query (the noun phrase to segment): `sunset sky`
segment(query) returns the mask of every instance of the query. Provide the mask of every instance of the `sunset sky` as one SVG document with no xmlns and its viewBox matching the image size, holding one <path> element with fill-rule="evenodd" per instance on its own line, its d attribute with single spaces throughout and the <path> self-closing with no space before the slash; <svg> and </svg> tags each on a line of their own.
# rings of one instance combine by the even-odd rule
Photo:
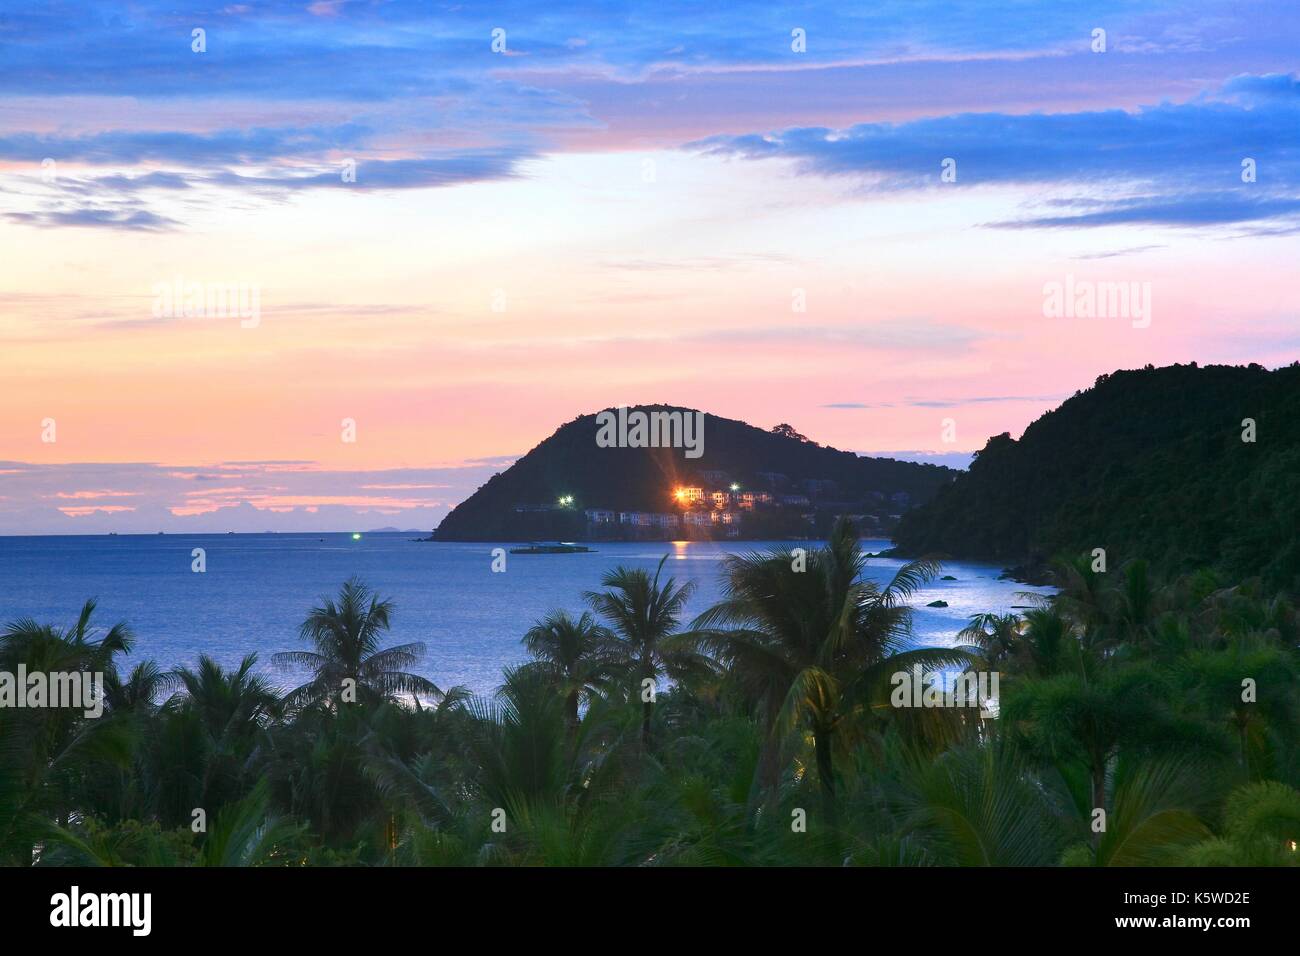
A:
<svg viewBox="0 0 1300 956">
<path fill-rule="evenodd" d="M 818 442 L 862 452 L 961 462 L 993 433 L 1012 432 L 1112 369 L 1175 362 L 1288 364 L 1300 356 L 1300 5 L 1230 2 L 715 4 L 452 4 L 333 0 L 310 3 L 0 3 L 0 533 L 430 528 L 457 502 L 574 416 L 618 404 L 673 403 L 768 427 L 785 421 Z M 1070 281 L 1150 284 L 1151 320 L 1045 316 L 1045 285 Z M 176 283 L 256 291 L 257 317 L 157 315 L 160 287 Z M 342 440 L 343 419 L 356 421 L 356 442 Z"/>
</svg>

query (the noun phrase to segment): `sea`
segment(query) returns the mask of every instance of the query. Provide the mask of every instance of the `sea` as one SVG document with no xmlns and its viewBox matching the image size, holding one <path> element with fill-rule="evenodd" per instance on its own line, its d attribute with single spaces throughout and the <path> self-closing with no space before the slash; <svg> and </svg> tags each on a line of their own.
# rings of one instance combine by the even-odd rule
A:
<svg viewBox="0 0 1300 956">
<path fill-rule="evenodd" d="M 283 687 L 292 686 L 295 675 L 281 673 L 269 663 L 274 652 L 307 648 L 297 634 L 305 613 L 354 574 L 395 605 L 387 644 L 424 641 L 428 653 L 415 670 L 445 689 L 459 684 L 482 696 L 496 691 L 504 667 L 526 660 L 520 639 L 532 624 L 552 609 L 583 610 L 583 592 L 599 588 L 602 573 L 618 565 L 653 569 L 666 554 L 663 576 L 696 584 L 686 621 L 720 599 L 723 559 L 729 554 L 817 544 L 754 541 L 596 543 L 590 553 L 507 555 L 504 572 L 493 572 L 493 549 L 512 544 L 427 542 L 410 533 L 265 534 L 0 537 L 0 627 L 24 617 L 61 627 L 72 627 L 86 598 L 99 601 L 93 620 L 102 630 L 120 621 L 128 623 L 137 642 L 121 669 L 151 658 L 165 669 L 195 665 L 202 653 L 229 667 L 251 652 L 258 655 L 261 670 Z M 1006 611 L 1052 590 L 1001 579 L 998 565 L 954 561 L 942 571 L 956 580 L 935 580 L 913 596 L 913 639 L 918 646 L 950 646 L 973 613 Z M 895 558 L 870 558 L 865 576 L 884 585 L 902 563 Z M 891 547 L 889 540 L 863 540 L 863 549 L 874 553 Z M 194 549 L 203 549 L 205 571 L 195 572 Z M 947 607 L 926 607 L 931 601 L 946 601 Z"/>
</svg>

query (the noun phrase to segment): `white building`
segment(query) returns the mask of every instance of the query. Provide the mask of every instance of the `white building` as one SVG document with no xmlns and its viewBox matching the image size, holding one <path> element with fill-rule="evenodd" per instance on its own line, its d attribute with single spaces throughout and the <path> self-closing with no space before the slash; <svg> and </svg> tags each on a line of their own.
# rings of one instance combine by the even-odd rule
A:
<svg viewBox="0 0 1300 956">
<path fill-rule="evenodd" d="M 680 504 L 688 505 L 704 501 L 705 495 L 703 488 L 696 486 L 684 486 L 676 489 L 674 493 L 675 500 Z"/>
</svg>

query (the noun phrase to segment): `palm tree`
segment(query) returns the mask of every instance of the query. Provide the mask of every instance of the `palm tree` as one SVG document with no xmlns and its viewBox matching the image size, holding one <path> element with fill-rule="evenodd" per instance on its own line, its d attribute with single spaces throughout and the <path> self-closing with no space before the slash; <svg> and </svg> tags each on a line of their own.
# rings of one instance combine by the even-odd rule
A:
<svg viewBox="0 0 1300 956">
<path fill-rule="evenodd" d="M 1221 782 L 1214 771 L 1214 766 L 1192 756 L 1169 755 L 1164 757 L 1144 755 L 1140 760 L 1117 761 L 1113 783 L 1113 804 L 1103 832 L 1094 832 L 1092 844 L 1078 844 L 1066 851 L 1061 861 L 1066 865 L 1117 866 L 1158 866 L 1178 862 L 1179 856 L 1212 836 L 1204 820 L 1221 798 Z"/>
<path fill-rule="evenodd" d="M 80 713 L 56 734 L 47 734 L 24 718 L 0 720 L 0 866 L 28 866 L 35 862 L 34 852 L 59 826 L 66 826 L 80 805 L 78 790 L 83 789 L 85 779 L 104 769 L 122 770 L 129 766 L 132 741 L 126 724 L 112 720 L 81 719 Z M 39 711 L 24 711 L 26 716 Z"/>
<path fill-rule="evenodd" d="M 150 712 L 158 693 L 166 687 L 169 678 L 153 660 L 139 662 L 133 668 L 124 682 L 115 670 L 105 674 L 105 700 L 109 709 L 115 713 Z"/>
<path fill-rule="evenodd" d="M 978 647 L 985 662 L 993 668 L 1013 663 L 1022 650 L 1023 631 L 1024 623 L 1016 613 L 999 614 L 990 612 L 971 615 L 969 619 L 970 623 L 957 634 L 958 639 L 968 644 Z"/>
<path fill-rule="evenodd" d="M 98 631 L 91 622 L 98 603 L 94 598 L 85 602 L 74 625 L 66 629 L 40 624 L 29 617 L 8 624 L 0 635 L 0 664 L 24 663 L 29 671 L 106 673 L 113 670 L 115 655 L 128 653 L 135 642 L 130 629 L 124 622 L 115 623 L 102 637 L 95 639 Z"/>
<path fill-rule="evenodd" d="M 197 672 L 181 666 L 165 676 L 167 684 L 184 690 L 183 698 L 172 701 L 191 708 L 197 713 L 208 736 L 215 741 L 229 740 L 247 734 L 249 729 L 263 726 L 276 710 L 277 698 L 274 688 L 267 679 L 254 673 L 257 660 L 256 652 L 243 657 L 237 669 L 226 671 L 208 655 L 200 655 Z"/>
<path fill-rule="evenodd" d="M 1196 650 L 1186 654 L 1175 674 L 1194 707 L 1210 724 L 1228 727 L 1237 743 L 1237 760 L 1249 780 L 1276 775 L 1276 759 L 1285 742 L 1295 740 L 1300 721 L 1300 697 L 1297 693 L 1300 678 L 1294 653 L 1274 645 L 1257 635 L 1232 639 L 1224 650 Z M 1242 675 L 1249 675 L 1259 686 L 1271 689 L 1257 699 L 1243 699 Z"/>
<path fill-rule="evenodd" d="M 381 599 L 356 577 L 352 577 L 341 587 L 337 603 L 328 597 L 310 611 L 300 630 L 300 637 L 314 646 L 315 650 L 283 652 L 273 656 L 272 662 L 287 669 L 308 668 L 313 678 L 285 696 L 285 704 L 295 708 L 327 701 L 336 704 L 349 701 L 345 682 L 350 682 L 357 694 L 356 701 L 376 702 L 401 694 L 424 695 L 437 699 L 443 694 L 429 679 L 405 671 L 424 657 L 426 649 L 422 641 L 380 649 L 381 634 L 389 629 L 393 602 Z"/>
<path fill-rule="evenodd" d="M 1222 835 L 1191 847 L 1179 861 L 1179 865 L 1227 866 L 1300 866 L 1300 855 L 1296 849 L 1300 834 L 1300 792 L 1279 781 L 1261 781 L 1240 786 L 1228 795 L 1223 811 L 1224 831 Z"/>
<path fill-rule="evenodd" d="M 1000 703 L 1000 725 L 1025 752 L 1043 764 L 1054 766 L 1070 785 L 1071 797 L 1082 818 L 1100 809 L 1111 813 L 1117 806 L 1116 772 L 1122 757 L 1173 757 L 1190 753 L 1210 754 L 1223 751 L 1224 744 L 1209 727 L 1184 718 L 1170 704 L 1176 693 L 1164 676 L 1150 667 L 1133 665 L 1124 669 L 1105 671 L 1092 675 L 1065 672 L 1052 677 L 1007 685 Z M 1097 853 L 1104 837 L 1100 831 L 1092 832 L 1093 853 Z"/>
<path fill-rule="evenodd" d="M 571 733 L 577 731 L 580 703 L 589 701 L 616 672 L 614 638 L 611 632 L 598 624 L 591 613 L 585 612 L 576 621 L 564 610 L 558 610 L 537 621 L 521 640 L 535 660 L 528 667 L 558 689 L 565 699 L 567 720 Z"/>
<path fill-rule="evenodd" d="M 200 655 L 197 671 L 182 667 L 162 676 L 159 684 L 177 691 L 163 704 L 163 732 L 154 755 L 164 813 L 173 818 L 179 808 L 184 814 L 186 794 L 211 813 L 239 795 L 260 733 L 279 711 L 276 690 L 267 679 L 255 673 L 257 654 L 245 655 L 237 668 L 227 671 L 207 655 Z"/>
<path fill-rule="evenodd" d="M 493 698 L 472 698 L 466 705 L 472 720 L 461 742 L 471 756 L 471 766 L 475 768 L 476 786 L 492 806 L 514 809 L 525 804 L 563 802 L 566 796 L 579 793 L 571 749 L 567 743 L 562 702 L 539 675 L 522 668 L 505 668 L 504 681 Z"/>
<path fill-rule="evenodd" d="M 570 734 L 563 702 L 541 672 L 525 667 L 505 669 L 503 683 L 493 698 L 474 698 L 466 707 L 470 718 L 460 741 L 472 769 L 471 786 L 487 807 L 505 811 L 507 826 L 503 836 L 493 832 L 482 852 L 503 862 L 590 865 L 604 862 L 629 825 L 625 808 L 618 807 L 614 795 L 625 748 L 617 730 L 597 748 L 586 746 L 592 720 L 584 721 L 576 737 Z M 606 812 L 614 804 L 614 815 Z"/>
<path fill-rule="evenodd" d="M 228 806 L 216 816 L 199 852 L 197 865 L 208 867 L 241 867 L 300 864 L 305 861 L 295 858 L 294 847 L 304 828 L 288 819 L 274 815 L 270 808 L 270 788 L 265 780 L 260 780 L 243 799 Z"/>
<path fill-rule="evenodd" d="M 825 814 L 832 829 L 835 823 L 835 785 L 833 745 L 845 732 L 849 723 L 877 700 L 890 675 L 917 664 L 934 668 L 966 665 L 972 659 L 964 649 L 908 649 L 911 616 L 905 600 L 939 571 L 938 561 L 926 559 L 903 565 L 883 590 L 863 578 L 866 560 L 851 522 L 839 521 L 826 547 L 807 553 L 802 562 L 789 550 L 728 557 L 723 600 L 694 621 L 692 640 L 724 662 L 750 698 L 757 702 L 767 717 L 769 734 L 774 742 L 800 727 L 812 736 Z"/>
<path fill-rule="evenodd" d="M 1029 609 L 1024 616 L 1025 632 L 1023 670 L 1028 674 L 1040 677 L 1049 677 L 1066 671 L 1086 675 L 1095 668 L 1097 656 L 1086 651 L 1073 624 L 1053 604 Z"/>
<path fill-rule="evenodd" d="M 1114 631 L 1106 573 L 1093 570 L 1093 562 L 1087 554 L 1068 557 L 1059 557 L 1053 561 L 1053 579 L 1059 590 L 1052 600 L 1053 605 L 1065 616 L 1080 625 L 1084 647 L 1090 649 L 1105 641 Z"/>
<path fill-rule="evenodd" d="M 944 864 L 968 866 L 1049 866 L 1058 860 L 1062 844 L 1052 817 L 1053 806 L 1045 791 L 1013 749 L 996 735 L 976 744 L 961 744 L 935 758 L 906 749 L 900 753 L 896 802 L 901 812 L 906 834 L 919 836 Z"/>
<path fill-rule="evenodd" d="M 1140 647 L 1149 642 L 1157 614 L 1160 597 L 1152 583 L 1147 562 L 1139 558 L 1125 564 L 1121 571 L 1121 577 L 1112 599 L 1117 633 L 1117 639 Z"/>
<path fill-rule="evenodd" d="M 667 640 L 677 630 L 681 613 L 694 590 L 693 583 L 680 585 L 671 577 L 661 584 L 660 577 L 668 555 L 660 560 L 653 578 L 643 569 L 631 569 L 620 566 L 606 573 L 600 582 L 605 591 L 585 593 L 584 597 L 591 607 L 604 617 L 614 634 L 613 652 L 626 671 L 636 682 L 643 701 L 641 735 L 642 747 L 648 749 L 654 707 L 653 690 L 661 676 L 677 682 L 709 671 L 709 661 L 686 646 L 671 646 Z"/>
<path fill-rule="evenodd" d="M 119 772 L 130 764 L 131 729 L 122 721 L 87 718 L 80 706 L 5 710 L 0 725 L 0 861 L 30 866 L 33 849 L 50 825 L 66 825 L 77 809 L 89 786 L 109 768 Z M 21 664 L 28 673 L 76 673 L 101 675 L 105 686 L 115 671 L 115 656 L 130 651 L 133 636 L 125 623 L 114 624 L 101 638 L 91 622 L 98 602 L 86 600 L 75 624 L 65 630 L 26 618 L 8 624 L 0 634 L 0 671 L 14 672 Z"/>
</svg>

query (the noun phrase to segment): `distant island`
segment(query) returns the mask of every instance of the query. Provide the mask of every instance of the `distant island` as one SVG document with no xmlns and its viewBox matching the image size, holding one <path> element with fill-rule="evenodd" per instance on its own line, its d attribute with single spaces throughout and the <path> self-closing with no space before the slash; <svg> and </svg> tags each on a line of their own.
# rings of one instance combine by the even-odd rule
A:
<svg viewBox="0 0 1300 956">
<path fill-rule="evenodd" d="M 738 538 L 759 539 L 825 537 L 836 517 L 849 514 L 865 534 L 889 534 L 905 512 L 930 498 L 959 473 L 943 466 L 869 457 L 820 445 L 783 423 L 767 431 L 740 421 L 704 414 L 701 453 L 690 459 L 677 447 L 599 447 L 597 413 L 571 420 L 451 511 L 430 536 L 434 541 L 651 540 Z M 637 407 L 647 412 L 696 414 L 695 410 L 659 405 Z"/>
<path fill-rule="evenodd" d="M 1271 372 L 1260 365 L 1199 367 L 1194 363 L 1110 373 L 1030 424 L 1018 441 L 1003 433 L 990 439 L 969 468 L 920 508 L 904 513 L 895 531 L 896 553 L 906 557 L 938 552 L 957 558 L 1015 564 L 1025 576 L 1037 576 L 1056 555 L 1087 555 L 1102 547 L 1111 566 L 1139 557 L 1167 575 L 1205 567 L 1235 578 L 1259 576 L 1272 586 L 1300 586 L 1300 362 Z"/>
</svg>

